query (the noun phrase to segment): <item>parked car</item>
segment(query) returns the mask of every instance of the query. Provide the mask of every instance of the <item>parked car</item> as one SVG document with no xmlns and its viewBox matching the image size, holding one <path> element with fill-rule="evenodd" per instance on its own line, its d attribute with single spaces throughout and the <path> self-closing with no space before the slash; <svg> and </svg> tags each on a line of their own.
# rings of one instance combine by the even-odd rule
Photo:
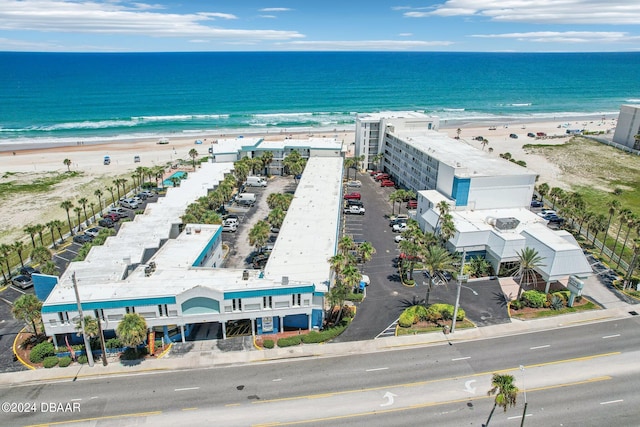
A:
<svg viewBox="0 0 640 427">
<path fill-rule="evenodd" d="M 395 225 L 405 223 L 407 222 L 407 219 L 405 218 L 398 218 L 390 220 L 389 226 L 392 227 Z"/>
<path fill-rule="evenodd" d="M 518 139 L 518 135 L 513 133 L 512 133 L 508 136 L 513 139 Z"/>
<path fill-rule="evenodd" d="M 407 209 L 416 209 L 418 205 L 418 201 L 414 199 L 407 201 Z"/>
<path fill-rule="evenodd" d="M 270 230 L 271 233 L 275 233 L 275 234 L 279 233 L 280 229 L 279 227 L 271 227 Z"/>
<path fill-rule="evenodd" d="M 84 234 L 76 234 L 73 238 L 73 242 L 77 243 L 82 244 L 88 243 L 92 241 L 92 237 L 88 235 Z"/>
<path fill-rule="evenodd" d="M 237 228 L 238 224 L 238 219 L 236 218 L 227 218 L 222 221 L 223 226 L 228 226 L 235 225 Z"/>
<path fill-rule="evenodd" d="M 345 194 L 344 197 L 345 200 L 355 199 L 356 200 L 360 200 L 361 198 L 361 194 L 357 192 L 350 192 L 352 193 Z"/>
<path fill-rule="evenodd" d="M 543 207 L 543 203 L 540 201 L 536 200 L 532 200 L 530 206 L 533 208 Z"/>
<path fill-rule="evenodd" d="M 550 215 L 545 215 L 543 218 L 549 222 L 552 223 L 562 224 L 564 221 L 564 219 L 555 214 L 548 214 Z"/>
<path fill-rule="evenodd" d="M 265 253 L 261 253 L 256 255 L 252 258 L 252 265 L 254 269 L 263 269 L 266 264 L 268 260 L 269 256 L 270 255 Z"/>
<path fill-rule="evenodd" d="M 346 183 L 347 188 L 348 187 L 356 187 L 358 188 L 362 186 L 362 185 L 361 181 L 357 180 L 351 180 Z"/>
<path fill-rule="evenodd" d="M 114 221 L 112 219 L 108 218 L 103 218 L 98 221 L 98 225 L 102 227 L 109 228 L 113 228 L 115 225 Z"/>
<path fill-rule="evenodd" d="M 372 176 L 374 176 L 378 174 L 383 173 L 382 171 L 373 170 L 368 173 Z"/>
<path fill-rule="evenodd" d="M 12 279 L 12 283 L 16 286 L 22 289 L 25 289 L 30 287 L 33 286 L 33 282 L 30 276 L 24 275 L 21 275 L 17 276 Z"/>
<path fill-rule="evenodd" d="M 128 211 L 127 211 L 121 207 L 110 207 L 108 211 L 109 214 L 114 214 L 118 216 L 120 218 L 128 218 Z"/>
<path fill-rule="evenodd" d="M 108 213 L 110 212 L 103 214 L 103 219 L 108 219 L 115 223 L 119 221 L 120 217 L 118 214 L 114 213 Z"/>
<path fill-rule="evenodd" d="M 133 209 L 137 209 L 138 207 L 139 206 L 137 201 L 131 198 L 129 199 L 125 199 L 120 202 L 120 205 L 124 208 Z"/>
<path fill-rule="evenodd" d="M 139 194 L 144 195 L 148 198 L 154 197 L 155 195 L 155 193 L 153 191 L 149 190 L 144 190 Z"/>
<path fill-rule="evenodd" d="M 381 183 L 381 187 L 394 187 L 395 185 L 395 183 L 391 180 L 382 180 Z"/>
<path fill-rule="evenodd" d="M 557 212 L 551 209 L 542 209 L 541 212 L 538 213 L 539 216 L 543 217 L 548 214 L 552 214 L 557 215 Z"/>
<path fill-rule="evenodd" d="M 407 239 L 401 235 L 396 235 L 394 239 L 394 240 L 396 243 L 400 243 L 402 241 Z"/>
<path fill-rule="evenodd" d="M 19 270 L 20 275 L 31 277 L 32 274 L 36 274 L 41 272 L 40 271 L 30 266 L 24 266 Z"/>
<path fill-rule="evenodd" d="M 360 200 L 350 199 L 346 201 L 346 205 L 349 206 L 364 206 L 363 202 Z"/>
<path fill-rule="evenodd" d="M 139 163 L 141 160 L 139 155 L 135 155 L 134 158 L 134 163 Z"/>
<path fill-rule="evenodd" d="M 345 208 L 344 211 L 345 214 L 351 214 L 364 215 L 365 213 L 365 208 L 361 206 L 357 206 L 353 205 Z"/>
<path fill-rule="evenodd" d="M 379 181 L 383 180 L 388 179 L 390 178 L 389 174 L 385 173 L 381 173 L 374 176 L 374 180 Z"/>
<path fill-rule="evenodd" d="M 534 133 L 530 132 L 526 134 L 528 135 L 526 136 L 531 137 L 535 137 L 536 135 Z"/>
<path fill-rule="evenodd" d="M 233 224 L 229 224 L 227 225 L 223 225 L 222 227 L 222 231 L 225 232 L 236 232 L 237 230 L 237 225 Z"/>
<path fill-rule="evenodd" d="M 85 234 L 89 236 L 94 238 L 97 237 L 100 231 L 100 229 L 96 227 L 92 227 L 94 228 L 87 229 L 85 232 Z"/>
<path fill-rule="evenodd" d="M 392 230 L 394 232 L 402 232 L 406 230 L 407 230 L 408 227 L 406 223 L 402 222 L 404 223 L 395 224 L 393 225 Z"/>
</svg>

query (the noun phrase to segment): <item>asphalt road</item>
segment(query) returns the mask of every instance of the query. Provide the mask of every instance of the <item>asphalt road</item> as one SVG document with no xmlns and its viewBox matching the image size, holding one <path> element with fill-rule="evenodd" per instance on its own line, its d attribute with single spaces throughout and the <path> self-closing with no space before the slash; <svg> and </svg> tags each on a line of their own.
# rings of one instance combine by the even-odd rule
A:
<svg viewBox="0 0 640 427">
<path fill-rule="evenodd" d="M 210 425 L 213 419 L 219 425 L 290 425 L 294 423 L 314 425 L 333 425 L 412 426 L 419 421 L 432 425 L 458 426 L 463 425 L 478 426 L 485 421 L 493 402 L 486 396 L 492 374 L 497 371 L 514 375 L 518 388 L 527 390 L 529 425 L 636 425 L 637 406 L 633 400 L 640 377 L 640 365 L 636 362 L 640 352 L 640 318 L 631 317 L 626 319 L 507 337 L 415 348 L 399 348 L 381 352 L 340 357 L 316 358 L 170 372 L 159 371 L 129 376 L 45 382 L 0 388 L 0 402 L 29 403 L 37 410 L 32 413 L 2 413 L 0 417 L 3 426 L 86 420 L 72 425 Z M 524 397 L 520 393 L 517 406 L 506 413 L 497 410 L 491 425 L 518 425 Z M 51 403 L 64 405 L 77 403 L 81 412 L 41 411 Z"/>
<path fill-rule="evenodd" d="M 393 261 L 399 254 L 394 238 L 397 234 L 392 232 L 388 219 L 392 212 L 389 196 L 396 189 L 387 187 L 382 187 L 367 174 L 358 174 L 358 178 L 362 183 L 362 187 L 348 190 L 360 192 L 366 209 L 365 215 L 345 215 L 345 235 L 371 242 L 376 251 L 370 262 L 361 267 L 362 272 L 370 277 L 371 283 L 366 292 L 366 298 L 357 307 L 357 314 L 353 322 L 345 332 L 336 338 L 336 342 L 343 342 L 373 339 L 380 336 L 393 335 L 396 321 L 403 310 L 426 299 L 426 279 L 421 271 L 414 271 L 415 287 L 406 287 L 401 282 Z M 465 284 L 461 291 L 460 303 L 470 320 L 479 326 L 510 322 L 504 298 L 497 280 L 483 280 Z M 455 303 L 457 289 L 454 281 L 444 286 L 435 286 L 431 291 L 430 302 Z M 400 213 L 407 213 L 403 202 Z M 468 288 L 473 288 L 478 295 L 474 295 Z M 398 214 L 397 204 L 394 212 Z"/>
</svg>

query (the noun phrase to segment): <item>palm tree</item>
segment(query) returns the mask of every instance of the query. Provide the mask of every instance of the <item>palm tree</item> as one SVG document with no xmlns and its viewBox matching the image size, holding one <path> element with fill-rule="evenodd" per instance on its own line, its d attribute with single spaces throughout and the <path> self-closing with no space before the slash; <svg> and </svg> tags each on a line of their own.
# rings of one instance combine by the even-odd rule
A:
<svg viewBox="0 0 640 427">
<path fill-rule="evenodd" d="M 12 314 L 16 320 L 24 320 L 26 324 L 31 324 L 34 334 L 38 335 L 37 323 L 42 324 L 41 313 L 42 303 L 34 294 L 24 294 L 15 301 L 12 308 Z"/>
<path fill-rule="evenodd" d="M 407 239 L 400 242 L 398 246 L 402 254 L 407 257 L 408 265 L 407 269 L 408 273 L 407 280 L 413 280 L 413 273 L 416 262 L 421 252 L 421 246 L 417 242 Z M 404 270 L 405 263 L 401 261 L 401 268 Z"/>
<path fill-rule="evenodd" d="M 299 152 L 294 150 L 287 155 L 283 161 L 283 165 L 288 173 L 294 175 L 294 177 L 301 173 L 304 164 L 304 160 L 301 156 Z M 348 177 L 348 170 L 347 175 Z"/>
<path fill-rule="evenodd" d="M 269 151 L 266 151 L 261 154 L 260 158 L 262 162 L 262 166 L 265 170 L 265 175 L 267 176 L 271 175 L 269 173 L 269 165 L 272 163 L 273 159 L 273 152 Z"/>
<path fill-rule="evenodd" d="M 434 228 L 435 231 L 437 231 L 440 223 L 443 216 L 449 214 L 450 210 L 450 206 L 448 202 L 444 200 L 443 200 L 437 204 L 436 207 L 439 213 L 438 219 Z"/>
<path fill-rule="evenodd" d="M 514 276 L 520 277 L 519 284 L 519 288 L 517 298 L 518 300 L 520 298 L 525 285 L 527 285 L 533 280 L 534 284 L 537 283 L 537 276 L 535 271 L 536 269 L 544 266 L 542 263 L 543 259 L 534 248 L 526 247 L 519 252 L 517 252 L 518 262 L 518 266 L 515 271 Z"/>
<path fill-rule="evenodd" d="M 55 276 L 59 276 L 60 274 L 59 270 L 55 263 L 54 262 L 50 260 L 51 261 L 47 261 L 42 265 L 40 267 L 40 271 L 44 274 Z"/>
<path fill-rule="evenodd" d="M 135 347 L 143 343 L 146 339 L 147 327 L 145 319 L 138 314 L 134 313 L 129 313 L 124 315 L 117 327 L 116 333 L 121 342 L 128 347 Z"/>
<path fill-rule="evenodd" d="M 425 305 L 429 304 L 430 293 L 434 282 L 435 277 L 443 272 L 447 272 L 454 273 L 456 269 L 452 255 L 443 247 L 436 245 L 430 245 L 423 253 L 423 263 L 426 270 L 429 274 L 428 286 L 425 301 Z"/>
<path fill-rule="evenodd" d="M 32 245 L 35 249 L 35 245 L 36 246 L 34 237 L 37 232 L 35 228 L 35 226 L 27 226 L 23 229 L 25 233 L 29 234 L 29 235 L 31 239 Z"/>
<path fill-rule="evenodd" d="M 376 250 L 371 243 L 367 241 L 360 244 L 357 249 L 358 254 L 362 260 L 363 264 L 366 263 L 371 260 L 372 256 L 376 253 Z"/>
<path fill-rule="evenodd" d="M 620 202 L 615 199 L 611 199 L 607 205 L 608 209 L 609 217 L 607 225 L 605 231 L 605 235 L 600 253 L 601 257 L 605 246 L 612 219 L 620 207 Z"/>
<path fill-rule="evenodd" d="M 512 407 L 516 405 L 518 389 L 514 384 L 515 379 L 512 375 L 504 374 L 493 374 L 491 382 L 492 388 L 487 393 L 488 396 L 495 395 L 494 405 L 484 426 L 488 427 L 493 414 L 497 406 L 503 407 L 505 413 L 508 407 Z"/>
<path fill-rule="evenodd" d="M 284 218 L 286 214 L 283 210 L 279 208 L 275 208 L 269 212 L 268 219 L 268 221 L 272 227 L 276 228 L 280 228 L 283 222 Z"/>
<path fill-rule="evenodd" d="M 589 229 L 593 234 L 592 244 L 595 246 L 595 241 L 599 232 L 605 231 L 606 227 L 607 219 L 604 214 L 598 214 L 589 224 Z"/>
<path fill-rule="evenodd" d="M 634 214 L 631 211 L 626 220 L 627 230 L 618 261 L 616 268 L 619 268 L 628 240 L 631 229 L 637 227 L 640 223 L 640 219 Z"/>
<path fill-rule="evenodd" d="M 70 200 L 66 200 L 61 203 L 61 208 L 65 209 L 67 215 L 69 228 L 70 230 L 71 235 L 73 235 L 74 234 L 72 225 L 69 212 L 73 207 L 73 203 Z"/>
<path fill-rule="evenodd" d="M 9 276 L 10 279 L 11 276 L 11 268 L 9 262 L 9 257 L 13 250 L 13 246 L 6 244 L 0 244 L 0 253 L 1 253 L 5 263 L 7 272 Z"/>
<path fill-rule="evenodd" d="M 8 280 L 7 275 L 8 273 L 10 276 L 10 271 L 5 272 L 5 271 L 4 265 L 7 260 L 4 256 L 0 256 L 0 271 L 2 274 L 3 278 L 3 282 L 5 285 L 8 284 Z"/>
<path fill-rule="evenodd" d="M 91 202 L 89 204 L 92 214 L 92 219 L 93 217 L 95 221 L 96 215 L 95 210 L 96 206 L 95 203 Z"/>
<path fill-rule="evenodd" d="M 43 233 L 45 229 L 45 225 L 39 224 L 37 224 L 34 226 L 35 231 L 38 233 L 40 242 L 44 247 L 43 234 Z"/>
<path fill-rule="evenodd" d="M 549 193 L 550 189 L 549 185 L 546 183 L 541 183 L 538 187 L 538 193 L 540 194 L 541 200 L 540 200 L 544 205 L 544 197 Z"/>
<path fill-rule="evenodd" d="M 101 330 L 99 324 L 99 320 L 92 316 L 88 315 L 84 317 L 84 334 L 90 339 L 95 338 L 100 336 Z M 81 336 L 83 332 L 82 321 L 78 320 L 76 323 L 76 327 L 77 335 Z M 103 339 L 100 339 L 101 348 L 103 356 L 103 360 L 106 367 L 106 351 Z M 145 328 L 145 335 L 146 333 L 146 326 Z"/>
<path fill-rule="evenodd" d="M 58 232 L 60 239 L 61 243 L 63 240 L 62 231 L 63 225 L 64 225 L 62 221 L 58 220 L 53 220 L 50 222 L 53 227 L 55 227 Z M 55 241 L 54 244 L 55 246 Z"/>
<path fill-rule="evenodd" d="M 552 209 L 555 209 L 555 206 L 558 201 L 563 196 L 564 192 L 561 188 L 557 187 L 554 187 L 550 189 L 549 194 L 550 199 L 551 197 L 552 203 Z"/>
<path fill-rule="evenodd" d="M 355 159 L 350 157 L 344 159 L 344 169 L 345 169 L 347 174 L 346 179 L 349 180 L 350 174 L 349 172 L 352 167 L 353 167 L 355 163 Z"/>
<path fill-rule="evenodd" d="M 460 139 L 460 135 L 462 131 L 461 128 L 457 128 L 456 130 L 456 134 L 457 138 L 455 139 Z"/>
<path fill-rule="evenodd" d="M 112 182 L 116 187 L 118 199 L 120 200 L 121 196 L 120 195 L 120 187 L 121 179 L 114 179 Z"/>
<path fill-rule="evenodd" d="M 404 198 L 404 190 L 395 190 L 389 195 L 389 199 L 392 204 L 392 215 L 395 215 L 395 205 L 398 201 L 399 202 L 401 203 Z M 400 208 L 399 211 L 400 213 Z"/>
<path fill-rule="evenodd" d="M 334 271 L 335 275 L 339 278 L 343 277 L 342 276 L 342 272 L 347 263 L 347 257 L 343 254 L 339 253 L 328 259 L 330 265 L 330 269 Z"/>
<path fill-rule="evenodd" d="M 72 163 L 72 161 L 70 159 L 66 158 L 63 160 L 63 164 L 68 167 L 68 172 L 70 172 L 70 167 Z"/>
<path fill-rule="evenodd" d="M 112 205 L 116 206 L 115 205 L 115 201 L 114 192 L 115 189 L 111 186 L 110 186 L 105 189 L 111 194 L 112 201 Z"/>
<path fill-rule="evenodd" d="M 439 232 L 443 243 L 444 244 L 452 238 L 453 238 L 456 232 L 455 225 L 453 218 L 451 214 L 447 214 L 442 217 L 442 221 Z"/>
<path fill-rule="evenodd" d="M 194 172 L 196 169 L 196 158 L 198 157 L 198 153 L 196 149 L 194 148 L 192 148 L 188 154 L 190 158 L 191 156 L 192 161 L 192 165 L 194 169 Z"/>
<path fill-rule="evenodd" d="M 384 155 L 381 153 L 377 153 L 379 154 L 374 155 L 371 160 L 376 166 L 375 167 L 376 170 L 379 170 L 380 168 L 379 162 L 384 158 Z"/>
<path fill-rule="evenodd" d="M 270 231 L 270 227 L 268 223 L 264 220 L 260 220 L 255 224 L 249 232 L 249 244 L 258 248 L 264 246 L 268 240 Z"/>
<path fill-rule="evenodd" d="M 84 197 L 83 197 L 79 199 L 78 198 L 78 202 L 82 207 L 84 214 L 85 218 L 85 222 L 88 227 L 88 218 L 86 210 L 86 206 L 88 203 L 88 199 Z"/>
<path fill-rule="evenodd" d="M 621 231 L 623 226 L 632 214 L 631 210 L 627 209 L 628 208 L 624 208 L 619 210 L 619 222 L 620 222 L 618 231 L 614 240 L 614 245 L 611 253 L 610 260 L 614 261 L 613 260 L 613 256 L 614 256 L 617 245 Z"/>
<path fill-rule="evenodd" d="M 353 240 L 350 236 L 344 236 L 338 240 L 338 249 L 342 254 L 346 256 L 349 252 L 351 250 L 355 247 L 355 244 Z"/>
<path fill-rule="evenodd" d="M 81 218 L 82 208 L 78 206 L 77 206 L 73 208 L 73 209 L 77 216 L 78 224 L 78 231 L 82 230 L 81 229 Z"/>
<path fill-rule="evenodd" d="M 481 142 L 482 148 L 483 152 L 484 150 L 484 149 L 489 143 L 489 141 L 487 139 L 483 138 Z"/>
<path fill-rule="evenodd" d="M 22 267 L 24 267 L 23 257 L 23 253 L 26 249 L 24 243 L 21 241 L 15 241 L 13 245 L 13 248 L 19 257 L 20 261 Z"/>
<path fill-rule="evenodd" d="M 632 239 L 632 249 L 633 253 L 632 256 L 632 260 L 627 271 L 625 278 L 624 284 L 624 288 L 626 289 L 632 278 L 640 252 L 640 238 Z"/>
<path fill-rule="evenodd" d="M 52 261 L 52 255 L 48 248 L 44 246 L 38 246 L 31 251 L 30 257 L 33 262 L 37 264 L 44 264 L 48 261 Z"/>
</svg>

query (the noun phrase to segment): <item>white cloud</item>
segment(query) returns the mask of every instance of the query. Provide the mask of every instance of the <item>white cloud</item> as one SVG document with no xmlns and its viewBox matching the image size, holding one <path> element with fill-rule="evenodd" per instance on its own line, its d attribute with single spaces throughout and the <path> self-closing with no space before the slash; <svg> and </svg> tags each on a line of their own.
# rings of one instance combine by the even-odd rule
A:
<svg viewBox="0 0 640 427">
<path fill-rule="evenodd" d="M 477 38 L 491 38 L 514 39 L 521 41 L 552 43 L 613 43 L 637 41 L 640 37 L 629 37 L 627 33 L 623 32 L 593 32 L 577 31 L 555 32 L 535 32 L 515 33 L 476 35 L 470 36 Z"/>
<path fill-rule="evenodd" d="M 120 35 L 124 34 L 159 37 L 186 37 L 196 39 L 261 40 L 287 40 L 305 37 L 297 31 L 231 29 L 208 25 L 211 21 L 236 19 L 235 15 L 213 12 L 204 12 L 189 14 L 164 13 L 156 11 L 161 7 L 138 3 L 131 6 L 126 6 L 118 2 L 100 3 L 94 1 L 48 0 L 1 0 L 0 5 L 0 29 L 22 31 L 29 30 L 45 32 L 78 33 L 86 33 Z"/>
<path fill-rule="evenodd" d="M 403 37 L 409 37 L 413 36 L 413 33 L 399 33 L 398 36 Z"/>
<path fill-rule="evenodd" d="M 277 19 L 277 16 L 273 15 L 261 15 L 258 17 L 262 18 L 269 19 Z"/>
<path fill-rule="evenodd" d="M 439 46 L 449 46 L 455 43 L 450 41 L 416 41 L 376 40 L 363 40 L 361 41 L 302 41 L 280 42 L 275 43 L 276 46 L 286 47 L 287 49 L 310 50 L 365 50 L 370 51 L 393 50 L 407 50 L 418 51 Z"/>
<path fill-rule="evenodd" d="M 640 20 L 640 2 L 633 0 L 612 0 L 608 1 L 592 0 L 450 0 L 427 8 L 415 8 L 403 13 L 404 17 L 419 18 L 437 16 L 443 17 L 456 16 L 471 16 L 486 17 L 493 21 L 533 23 L 546 24 L 588 24 L 637 25 Z"/>
<path fill-rule="evenodd" d="M 293 9 L 287 8 L 282 8 L 274 7 L 272 8 L 263 8 L 258 10 L 261 12 L 283 12 L 290 11 Z"/>
</svg>

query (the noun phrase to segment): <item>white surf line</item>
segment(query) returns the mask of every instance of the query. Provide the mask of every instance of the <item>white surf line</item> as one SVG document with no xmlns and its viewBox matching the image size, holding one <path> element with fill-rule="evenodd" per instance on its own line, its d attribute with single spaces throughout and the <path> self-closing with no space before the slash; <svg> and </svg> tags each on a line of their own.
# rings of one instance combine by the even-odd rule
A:
<svg viewBox="0 0 640 427">
<path fill-rule="evenodd" d="M 390 368 L 386 367 L 383 367 L 379 368 L 374 368 L 364 370 L 367 372 L 373 372 L 378 371 L 387 370 Z"/>
<path fill-rule="evenodd" d="M 469 359 L 472 357 L 468 356 L 466 357 L 453 358 L 450 360 L 454 361 L 457 361 Z"/>
<path fill-rule="evenodd" d="M 177 392 L 180 391 L 184 391 L 197 390 L 201 388 L 199 387 L 191 387 L 187 388 L 181 388 L 175 389 L 173 390 Z"/>
<path fill-rule="evenodd" d="M 619 400 L 614 400 L 610 401 L 600 402 L 601 405 L 606 405 L 615 403 L 619 403 L 625 401 L 622 399 L 617 399 Z"/>
<path fill-rule="evenodd" d="M 530 350 L 540 349 L 544 348 L 548 348 L 551 346 L 549 345 L 542 345 L 540 346 L 530 347 Z"/>
<path fill-rule="evenodd" d="M 620 337 L 620 334 L 615 334 L 613 335 L 603 336 L 602 339 L 607 339 L 611 338 Z"/>
</svg>

